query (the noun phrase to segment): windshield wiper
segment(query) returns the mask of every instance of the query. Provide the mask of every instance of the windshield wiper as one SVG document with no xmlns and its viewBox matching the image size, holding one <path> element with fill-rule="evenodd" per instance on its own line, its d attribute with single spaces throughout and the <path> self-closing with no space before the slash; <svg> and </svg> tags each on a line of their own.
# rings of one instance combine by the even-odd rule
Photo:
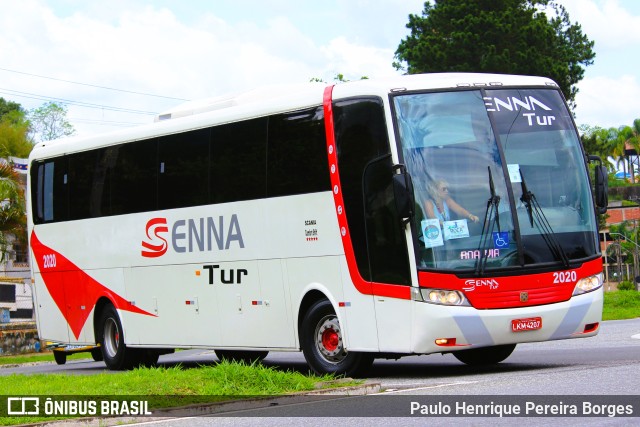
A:
<svg viewBox="0 0 640 427">
<path fill-rule="evenodd" d="M 488 257 L 486 253 L 488 244 L 491 240 L 496 225 L 499 233 L 501 230 L 500 225 L 498 208 L 500 201 L 500 197 L 496 194 L 494 182 L 492 176 L 491 168 L 488 166 L 490 197 L 487 202 L 478 250 L 480 255 L 476 262 L 475 269 L 475 274 L 479 276 L 483 275 L 486 268 Z"/>
<path fill-rule="evenodd" d="M 520 200 L 524 203 L 528 214 L 531 227 L 536 226 L 541 233 L 543 239 L 548 247 L 554 255 L 555 258 L 561 260 L 564 266 L 568 268 L 570 263 L 566 253 L 556 238 L 553 230 L 535 196 L 532 192 L 528 190 L 522 171 L 520 171 L 521 179 L 522 195 Z"/>
</svg>

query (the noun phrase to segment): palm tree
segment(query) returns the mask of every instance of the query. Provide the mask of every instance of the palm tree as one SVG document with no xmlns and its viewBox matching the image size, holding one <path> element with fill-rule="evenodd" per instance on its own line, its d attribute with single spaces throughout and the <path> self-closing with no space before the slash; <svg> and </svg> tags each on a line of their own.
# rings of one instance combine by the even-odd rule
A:
<svg viewBox="0 0 640 427">
<path fill-rule="evenodd" d="M 24 188 L 24 179 L 15 171 L 9 159 L 13 157 L 24 158 L 28 156 L 33 146 L 28 137 L 29 123 L 26 119 L 25 112 L 19 108 L 4 113 L 0 118 L 0 262 L 4 261 L 12 235 L 24 248 L 27 239 Z"/>
<path fill-rule="evenodd" d="M 619 167 L 621 156 L 624 156 L 624 148 L 621 149 L 620 143 L 618 140 L 618 133 L 617 129 L 613 128 L 606 129 L 602 128 L 598 128 L 595 132 L 596 141 L 598 146 L 601 147 L 601 153 L 603 158 L 612 158 L 617 162 L 616 167 Z"/>
<path fill-rule="evenodd" d="M 640 119 L 636 119 L 632 126 L 620 126 L 619 128 L 597 129 L 593 132 L 598 146 L 602 151 L 603 157 L 611 157 L 616 163 L 616 168 L 622 166 L 626 177 L 627 169 L 631 175 L 632 182 L 635 182 L 635 170 L 631 156 L 626 155 L 630 150 L 634 150 L 640 154 Z"/>
<path fill-rule="evenodd" d="M 625 146 L 625 151 L 630 150 L 635 150 L 637 156 L 640 152 L 640 119 L 636 119 L 632 126 L 624 126 L 619 128 L 619 137 L 623 142 Z M 635 182 L 635 169 L 630 155 L 629 158 L 629 167 L 631 175 L 632 182 Z"/>
<path fill-rule="evenodd" d="M 0 261 L 3 261 L 7 253 L 8 239 L 8 235 L 13 235 L 19 240 L 24 240 L 26 237 L 26 225 L 25 202 L 24 192 L 19 175 L 14 170 L 12 165 L 3 160 L 0 163 Z"/>
</svg>

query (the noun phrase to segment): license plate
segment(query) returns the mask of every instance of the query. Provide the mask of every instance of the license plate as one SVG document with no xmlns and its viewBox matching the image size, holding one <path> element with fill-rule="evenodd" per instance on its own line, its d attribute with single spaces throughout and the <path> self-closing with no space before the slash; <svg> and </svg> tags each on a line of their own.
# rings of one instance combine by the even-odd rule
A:
<svg viewBox="0 0 640 427">
<path fill-rule="evenodd" d="M 518 319 L 512 320 L 511 324 L 513 332 L 519 332 L 535 330 L 541 329 L 542 325 L 542 317 L 534 317 L 532 318 Z"/>
</svg>

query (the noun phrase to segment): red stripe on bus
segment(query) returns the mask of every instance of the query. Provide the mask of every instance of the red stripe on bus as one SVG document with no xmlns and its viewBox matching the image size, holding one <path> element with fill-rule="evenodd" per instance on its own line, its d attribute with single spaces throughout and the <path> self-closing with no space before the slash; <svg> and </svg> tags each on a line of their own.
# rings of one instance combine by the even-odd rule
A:
<svg viewBox="0 0 640 427">
<path fill-rule="evenodd" d="M 60 253 L 45 245 L 39 240 L 34 231 L 31 232 L 31 246 L 44 283 L 51 296 L 63 315 L 76 339 L 78 339 L 88 317 L 100 297 L 107 297 L 118 309 L 151 316 L 155 316 L 139 308 L 95 280 Z"/>
</svg>

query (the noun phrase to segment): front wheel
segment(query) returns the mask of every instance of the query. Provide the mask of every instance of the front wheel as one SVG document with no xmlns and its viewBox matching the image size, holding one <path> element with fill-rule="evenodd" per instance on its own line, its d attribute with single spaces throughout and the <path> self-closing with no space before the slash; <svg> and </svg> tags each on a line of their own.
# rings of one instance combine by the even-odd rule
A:
<svg viewBox="0 0 640 427">
<path fill-rule="evenodd" d="M 366 372 L 373 362 L 373 355 L 368 353 L 349 352 L 344 347 L 342 330 L 337 316 L 329 300 L 320 300 L 312 305 L 305 314 L 302 322 L 300 340 L 305 359 L 312 370 L 318 374 L 333 374 L 351 376 L 359 376 Z"/>
<path fill-rule="evenodd" d="M 511 344 L 509 345 L 502 345 L 457 351 L 452 353 L 458 360 L 468 365 L 476 366 L 496 364 L 501 362 L 511 355 L 517 344 Z"/>
</svg>

